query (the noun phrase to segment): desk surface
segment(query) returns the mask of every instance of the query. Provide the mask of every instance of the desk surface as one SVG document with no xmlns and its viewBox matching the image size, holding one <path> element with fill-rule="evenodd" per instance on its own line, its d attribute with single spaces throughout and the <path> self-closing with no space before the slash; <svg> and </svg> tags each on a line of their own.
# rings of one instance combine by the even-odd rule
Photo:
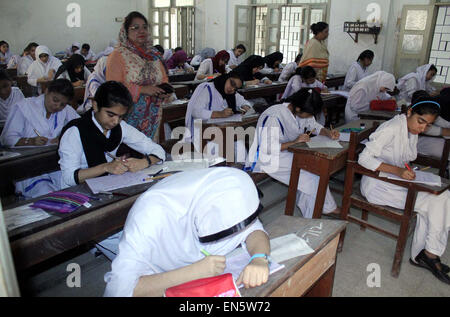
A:
<svg viewBox="0 0 450 317">
<path fill-rule="evenodd" d="M 307 239 L 308 243 L 313 250 L 314 248 L 314 253 L 294 258 L 281 263 L 285 265 L 285 268 L 269 276 L 268 282 L 260 287 L 249 289 L 241 289 L 241 295 L 244 297 L 265 297 L 269 296 L 304 266 L 312 258 L 329 243 L 339 235 L 346 228 L 346 222 L 342 221 L 315 219 L 308 219 L 286 216 L 281 216 L 273 222 L 264 225 L 271 239 L 291 233 L 297 233 L 297 236 Z M 317 230 L 321 232 L 319 236 L 307 233 L 312 229 Z"/>
<path fill-rule="evenodd" d="M 371 119 L 375 120 L 380 119 L 389 120 L 402 112 L 398 111 L 380 111 L 368 110 L 370 111 L 366 111 L 360 112 L 359 111 L 358 116 L 363 119 Z"/>
</svg>

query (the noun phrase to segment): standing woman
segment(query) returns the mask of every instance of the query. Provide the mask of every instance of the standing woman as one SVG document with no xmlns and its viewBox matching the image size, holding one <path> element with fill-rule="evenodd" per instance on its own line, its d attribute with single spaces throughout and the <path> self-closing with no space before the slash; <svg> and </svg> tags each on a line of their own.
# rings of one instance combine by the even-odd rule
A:
<svg viewBox="0 0 450 317">
<path fill-rule="evenodd" d="M 329 63 L 329 52 L 326 45 L 325 41 L 329 35 L 329 25 L 324 22 L 319 22 L 311 25 L 311 30 L 315 36 L 307 42 L 302 58 L 300 62 L 299 67 L 310 66 L 316 69 L 318 76 L 318 81 L 325 82 L 327 76 Z"/>
<path fill-rule="evenodd" d="M 60 66 L 54 78 L 62 78 L 67 79 L 71 81 L 74 87 L 78 87 L 82 86 L 86 81 L 87 83 L 88 78 L 91 73 L 85 65 L 85 58 L 81 55 L 77 54 L 73 54 L 69 59 Z"/>
<path fill-rule="evenodd" d="M 200 66 L 197 73 L 195 80 L 202 80 L 209 76 L 213 76 L 215 77 L 226 74 L 226 66 L 230 58 L 229 52 L 222 50 L 217 53 L 213 58 L 208 58 L 201 62 Z"/>
<path fill-rule="evenodd" d="M 35 61 L 31 64 L 27 71 L 28 79 L 28 84 L 36 88 L 39 94 L 42 94 L 40 83 L 51 80 L 56 79 L 55 75 L 57 71 L 62 64 L 60 60 L 53 56 L 50 50 L 45 46 L 41 45 L 36 48 L 35 53 L 37 57 Z"/>
<path fill-rule="evenodd" d="M 374 58 L 374 52 L 370 50 L 366 50 L 361 53 L 356 62 L 351 65 L 346 75 L 344 84 L 344 88 L 349 91 L 357 82 L 366 77 L 370 75 L 370 72 L 367 70 L 372 63 Z"/>
<path fill-rule="evenodd" d="M 106 81 L 117 81 L 123 83 L 128 89 L 132 95 L 134 104 L 125 121 L 155 141 L 159 139 L 159 127 L 161 123 L 162 110 L 161 105 L 166 97 L 165 91 L 157 86 L 163 83 L 168 83 L 168 79 L 167 74 L 159 53 L 153 46 L 149 31 L 147 19 L 141 13 L 134 11 L 127 16 L 119 34 L 119 45 L 108 57 L 106 71 Z"/>
</svg>

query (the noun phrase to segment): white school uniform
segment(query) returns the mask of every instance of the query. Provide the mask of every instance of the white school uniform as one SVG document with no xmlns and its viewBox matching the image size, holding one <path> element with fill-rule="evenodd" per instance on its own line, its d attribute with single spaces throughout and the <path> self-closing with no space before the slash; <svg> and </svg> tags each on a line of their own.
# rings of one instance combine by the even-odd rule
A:
<svg viewBox="0 0 450 317">
<path fill-rule="evenodd" d="M 0 65 L 7 65 L 12 57 L 14 55 L 10 52 L 9 48 L 5 54 L 3 54 L 0 50 L 0 58 L 4 59 L 5 60 L 0 60 Z"/>
<path fill-rule="evenodd" d="M 213 62 L 211 58 L 207 58 L 209 59 L 206 59 L 201 62 L 196 75 L 195 80 L 199 80 L 198 76 L 201 75 L 208 77 L 208 76 L 212 76 L 214 73 L 214 69 Z"/>
<path fill-rule="evenodd" d="M 166 49 L 164 50 L 163 59 L 164 61 L 168 61 L 172 56 L 173 55 L 173 51 L 170 49 Z"/>
<path fill-rule="evenodd" d="M 51 51 L 45 46 L 40 45 L 36 49 L 36 60 L 32 62 L 27 71 L 28 80 L 28 84 L 34 87 L 38 87 L 38 93 L 41 94 L 42 92 L 40 85 L 37 82 L 38 79 L 43 77 L 47 78 L 49 70 L 53 68 L 55 75 L 59 67 L 63 65 L 60 60 L 51 55 Z M 48 62 L 44 64 L 39 57 L 39 56 L 44 53 L 49 55 Z M 49 81 L 54 78 L 48 78 Z"/>
<path fill-rule="evenodd" d="M 415 160 L 417 156 L 417 146 L 418 136 L 410 134 L 407 127 L 407 119 L 405 115 L 399 115 L 382 124 L 370 137 L 366 147 L 359 157 L 358 163 L 368 169 L 374 171 L 383 163 L 401 167 L 405 164 Z M 441 256 L 446 248 L 450 226 L 450 191 L 446 191 L 439 196 L 423 192 L 418 193 L 414 209 L 418 214 L 411 252 L 412 260 L 424 249 L 436 255 Z M 389 206 L 400 209 L 404 209 L 406 201 L 407 189 L 369 177 L 363 176 L 361 183 L 361 192 L 370 203 Z"/>
<path fill-rule="evenodd" d="M 38 131 L 40 135 L 50 140 L 59 137 L 62 129 L 68 122 L 79 117 L 75 111 L 71 106 L 67 106 L 62 110 L 56 113 L 51 114 L 47 120 L 46 115 L 46 109 L 44 104 L 45 98 L 45 94 L 37 97 L 27 98 L 16 104 L 11 110 L 0 138 L 2 145 L 9 147 L 13 147 L 22 138 L 33 138 L 37 136 L 34 130 Z M 21 194 L 27 198 L 32 198 L 49 193 L 49 192 L 61 189 L 61 171 L 51 173 L 35 177 L 22 181 L 16 183 L 16 192 Z"/>
<path fill-rule="evenodd" d="M 78 113 L 83 113 L 88 110 L 92 107 L 92 101 L 88 98 L 93 98 L 98 88 L 102 84 L 106 81 L 106 66 L 107 58 L 108 57 L 104 56 L 98 60 L 93 72 L 89 76 L 86 83 L 86 87 L 85 91 L 84 102 L 77 110 Z"/>
<path fill-rule="evenodd" d="M 76 51 L 75 54 L 79 54 L 80 55 L 87 61 L 92 61 L 96 60 L 96 54 L 91 50 L 89 50 L 87 55 L 85 56 L 81 53 L 81 49 L 80 49 Z"/>
<path fill-rule="evenodd" d="M 17 71 L 18 76 L 22 76 L 27 74 L 28 69 L 30 66 L 34 61 L 34 59 L 29 55 L 25 55 L 27 56 L 24 56 L 20 59 L 18 64 Z"/>
<path fill-rule="evenodd" d="M 279 79 L 280 82 L 288 82 L 292 76 L 293 75 L 295 74 L 297 67 L 298 69 L 298 64 L 295 62 L 290 62 L 284 67 L 280 76 Z"/>
<path fill-rule="evenodd" d="M 13 55 L 9 60 L 9 61 L 7 65 L 7 69 L 17 69 L 19 62 L 22 57 L 19 55 Z"/>
<path fill-rule="evenodd" d="M 296 118 L 288 108 L 289 103 L 275 105 L 266 110 L 260 117 L 257 124 L 255 137 L 249 152 L 246 168 L 251 170 L 255 173 L 266 173 L 275 179 L 289 186 L 293 156 L 292 152 L 280 150 L 283 143 L 291 142 L 295 140 L 299 135 L 304 134 L 304 129 L 311 131 L 315 129 L 319 134 L 323 126 L 317 123 L 314 118 L 304 119 Z M 314 208 L 320 177 L 307 171 L 301 170 L 299 178 L 297 196 L 297 205 L 305 218 L 312 218 L 314 212 Z M 327 214 L 338 208 L 328 187 L 327 189 L 324 206 L 323 213 Z"/>
<path fill-rule="evenodd" d="M 129 212 L 124 228 L 124 234 L 119 245 L 119 253 L 112 264 L 111 271 L 105 274 L 106 287 L 104 296 L 132 296 L 140 277 L 173 271 L 200 261 L 205 256 L 199 251 L 203 249 L 211 254 L 225 256 L 240 245 L 248 252 L 245 243 L 248 236 L 255 231 L 265 232 L 261 222 L 257 219 L 233 234 L 216 241 L 205 243 L 200 243 L 200 237 L 204 237 L 234 228 L 252 215 L 257 210 L 259 203 L 257 191 L 251 179 L 245 172 L 233 168 L 220 167 L 179 173 L 159 182 L 139 197 Z"/>
<path fill-rule="evenodd" d="M 423 136 L 419 136 L 418 145 L 418 153 L 429 156 L 438 157 L 442 157 L 443 151 L 445 144 L 445 138 L 440 138 Z M 433 136 L 442 136 L 442 128 L 450 129 L 450 122 L 446 120 L 439 116 L 435 121 L 430 129 L 423 134 Z M 449 169 L 450 167 L 450 156 L 449 158 Z"/>
<path fill-rule="evenodd" d="M 84 67 L 84 82 L 86 83 L 88 81 L 89 77 L 91 74 L 90 70 L 85 66 Z M 59 76 L 57 79 L 66 79 L 70 81 L 71 81 L 70 76 L 67 70 L 60 75 Z"/>
<path fill-rule="evenodd" d="M 348 70 L 345 79 L 344 86 L 344 90 L 350 91 L 356 83 L 360 81 L 362 79 L 372 74 L 370 72 L 367 68 L 363 68 L 359 62 L 353 62 L 349 69 Z"/>
<path fill-rule="evenodd" d="M 192 59 L 190 63 L 191 66 L 199 66 L 203 60 L 202 56 L 200 55 L 195 55 Z"/>
<path fill-rule="evenodd" d="M 118 42 L 116 42 L 118 41 L 113 39 L 113 40 L 110 41 L 109 45 L 104 51 L 100 52 L 95 56 L 95 60 L 99 60 L 101 58 L 105 56 L 109 56 L 112 53 Z"/>
<path fill-rule="evenodd" d="M 283 94 L 282 99 L 285 99 L 291 96 L 303 88 L 319 88 L 320 90 L 329 89 L 325 85 L 316 79 L 314 83 L 312 84 L 308 84 L 304 82 L 303 81 L 300 75 L 294 75 L 289 81 Z"/>
<path fill-rule="evenodd" d="M 60 157 L 59 163 L 62 171 L 62 182 L 65 187 L 75 186 L 74 172 L 79 169 L 85 169 L 89 168 L 83 147 L 78 128 L 74 126 L 70 128 L 66 131 L 61 139 L 58 152 Z M 147 155 L 152 154 L 164 161 L 165 159 L 165 152 L 161 146 L 155 143 L 149 138 L 139 131 L 122 120 L 120 124 L 122 131 L 122 138 L 120 143 L 124 143 L 134 150 Z M 99 130 L 103 132 L 102 128 L 95 118 L 92 112 L 92 120 Z M 111 162 L 112 160 L 109 156 L 105 155 L 107 162 Z M 110 152 L 111 154 L 115 155 L 119 147 Z M 106 137 L 110 137 L 111 131 L 108 131 Z"/>
<path fill-rule="evenodd" d="M 11 87 L 11 93 L 7 99 L 5 100 L 1 98 L 0 99 L 0 120 L 6 120 L 11 109 L 14 106 L 25 98 L 21 90 L 17 87 Z"/>
<path fill-rule="evenodd" d="M 183 67 L 182 68 L 177 66 L 173 69 L 169 69 L 169 75 L 174 75 L 180 72 L 181 68 L 182 69 L 186 72 L 190 71 L 194 71 L 194 68 L 190 65 L 188 63 L 184 63 Z"/>
<path fill-rule="evenodd" d="M 393 75 L 383 71 L 379 71 L 359 81 L 350 91 L 345 110 L 345 118 L 346 122 L 358 120 L 358 112 L 369 111 L 371 101 L 378 99 L 383 100 L 388 100 L 393 98 L 389 94 L 380 92 L 381 86 L 393 90 L 395 87 L 395 79 Z"/>
<path fill-rule="evenodd" d="M 418 90 L 424 90 L 430 93 L 434 92 L 436 89 L 431 85 L 435 77 L 428 81 L 426 80 L 426 76 L 432 64 L 427 64 L 417 68 L 416 72 L 408 74 L 398 80 L 397 88 L 401 91 L 398 96 L 398 100 L 404 100 L 411 103 L 412 95 Z"/>
<path fill-rule="evenodd" d="M 236 56 L 233 49 L 226 51 L 229 53 L 230 57 L 230 58 L 227 64 L 228 67 L 233 66 L 239 66 L 242 62 L 242 56 L 236 57 Z"/>
<path fill-rule="evenodd" d="M 81 44 L 78 42 L 73 42 L 71 46 L 66 49 L 65 56 L 66 58 L 70 58 L 74 53 L 72 51 L 72 47 L 74 46 L 78 48 L 79 49 L 81 49 Z M 37 55 L 36 55 L 37 57 L 39 56 Z"/>
</svg>

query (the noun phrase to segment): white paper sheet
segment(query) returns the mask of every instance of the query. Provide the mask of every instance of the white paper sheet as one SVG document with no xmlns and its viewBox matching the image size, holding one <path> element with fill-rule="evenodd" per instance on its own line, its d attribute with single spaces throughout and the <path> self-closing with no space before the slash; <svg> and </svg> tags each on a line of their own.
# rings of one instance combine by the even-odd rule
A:
<svg viewBox="0 0 450 317">
<path fill-rule="evenodd" d="M 342 96 L 348 99 L 349 95 L 349 92 L 347 91 L 330 91 L 330 94 L 333 94 Z"/>
<path fill-rule="evenodd" d="M 223 274 L 231 273 L 235 281 L 238 279 L 240 274 L 243 270 L 249 263 L 250 257 L 248 253 L 241 248 L 238 248 L 226 256 L 226 267 Z M 286 266 L 280 264 L 275 261 L 272 261 L 269 270 L 269 274 L 272 274 L 284 268 Z M 240 288 L 244 286 L 243 284 L 237 286 Z"/>
<path fill-rule="evenodd" d="M 0 161 L 8 159 L 22 155 L 20 153 L 4 151 L 0 151 Z"/>
<path fill-rule="evenodd" d="M 243 116 L 240 114 L 233 114 L 235 115 L 226 118 L 222 118 L 210 119 L 205 122 L 208 124 L 226 123 L 228 122 L 242 122 L 243 120 Z"/>
<path fill-rule="evenodd" d="M 272 260 L 276 262 L 281 263 L 290 259 L 308 254 L 315 252 L 306 242 L 305 240 L 292 233 L 287 235 L 283 236 L 270 240 L 271 256 Z"/>
<path fill-rule="evenodd" d="M 148 174 L 142 172 L 134 173 L 128 172 L 121 175 L 111 175 L 89 179 L 86 180 L 86 182 L 93 193 L 96 194 L 103 191 L 110 192 L 119 189 L 152 182 L 153 180 L 147 179 L 149 178 Z"/>
<path fill-rule="evenodd" d="M 154 174 L 158 172 L 162 169 L 164 173 L 195 170 L 207 168 L 210 167 L 208 159 L 195 159 L 193 160 L 181 160 L 167 161 L 162 164 L 158 164 L 150 167 L 141 171 L 142 173 L 150 175 Z"/>
<path fill-rule="evenodd" d="M 341 131 L 339 140 L 343 142 L 350 142 L 350 139 L 351 133 L 342 133 Z"/>
<path fill-rule="evenodd" d="M 397 176 L 397 175 L 392 174 L 383 172 L 380 172 L 379 176 L 382 177 L 386 177 L 386 178 L 400 181 L 425 184 L 433 186 L 438 186 L 438 187 L 442 186 L 441 177 L 438 175 L 422 171 L 415 171 L 416 175 L 416 179 L 411 181 L 410 180 L 406 180 Z"/>
<path fill-rule="evenodd" d="M 32 205 L 30 204 L 12 209 L 6 210 L 3 213 L 7 229 L 7 231 L 11 231 L 15 229 L 50 217 L 50 214 L 41 209 L 37 208 L 36 209 L 29 207 Z"/>
<path fill-rule="evenodd" d="M 307 142 L 308 147 L 311 148 L 343 148 L 341 144 L 337 141 L 329 138 L 328 137 L 319 135 L 320 136 L 313 137 L 310 142 Z"/>
</svg>

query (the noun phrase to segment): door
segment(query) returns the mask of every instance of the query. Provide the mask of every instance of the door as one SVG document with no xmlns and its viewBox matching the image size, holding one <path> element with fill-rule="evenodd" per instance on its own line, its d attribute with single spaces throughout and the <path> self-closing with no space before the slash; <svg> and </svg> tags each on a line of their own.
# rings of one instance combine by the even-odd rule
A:
<svg viewBox="0 0 450 317">
<path fill-rule="evenodd" d="M 156 8 L 151 10 L 150 29 L 153 40 L 153 45 L 160 45 L 164 47 L 164 49 L 168 49 L 172 48 L 172 44 L 170 40 L 171 29 L 171 25 L 170 8 Z"/>
<path fill-rule="evenodd" d="M 280 39 L 280 33 L 281 18 L 282 16 L 281 11 L 281 7 L 277 6 L 267 5 L 266 26 L 266 41 L 265 45 L 266 49 L 265 50 L 266 56 L 279 50 L 280 46 L 279 47 Z"/>
<path fill-rule="evenodd" d="M 397 79 L 411 72 L 415 72 L 416 68 L 419 66 L 427 63 L 432 42 L 433 23 L 437 11 L 433 5 L 407 5 L 403 7 L 400 31 L 395 66 L 395 75 Z"/>
<path fill-rule="evenodd" d="M 237 5 L 235 9 L 235 15 L 236 19 L 235 28 L 235 33 L 234 40 L 235 38 L 234 48 L 239 44 L 243 44 L 247 50 L 245 54 L 243 55 L 242 60 L 245 60 L 246 57 L 251 55 L 254 49 L 252 45 L 252 37 L 253 31 L 251 26 L 253 25 L 252 20 L 252 7 L 248 6 L 241 6 Z"/>
</svg>

